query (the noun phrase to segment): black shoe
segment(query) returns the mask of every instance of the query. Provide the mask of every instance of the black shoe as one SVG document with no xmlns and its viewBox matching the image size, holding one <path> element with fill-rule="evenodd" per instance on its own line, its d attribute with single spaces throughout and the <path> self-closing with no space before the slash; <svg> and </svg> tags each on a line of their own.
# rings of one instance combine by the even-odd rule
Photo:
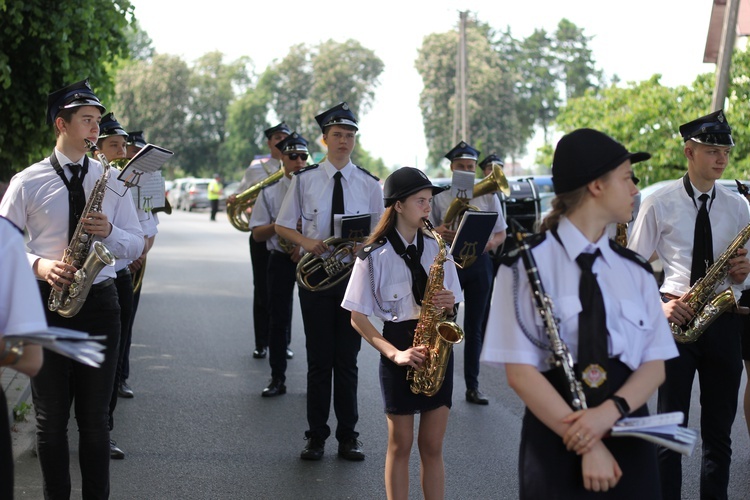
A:
<svg viewBox="0 0 750 500">
<path fill-rule="evenodd" d="M 292 350 L 288 348 L 286 350 L 286 359 L 292 359 L 294 356 L 294 354 Z"/>
<path fill-rule="evenodd" d="M 272 397 L 280 395 L 286 394 L 286 387 L 284 383 L 279 379 L 272 379 L 270 383 L 262 392 L 262 397 Z"/>
<path fill-rule="evenodd" d="M 347 460 L 354 461 L 361 461 L 365 459 L 365 455 L 362 449 L 361 450 L 362 443 L 353 437 L 345 440 L 339 443 L 338 452 L 338 456 Z"/>
<path fill-rule="evenodd" d="M 466 400 L 471 403 L 479 405 L 489 405 L 489 400 L 477 389 L 467 389 L 466 394 Z"/>
<path fill-rule="evenodd" d="M 300 458 L 304 460 L 321 460 L 323 456 L 324 452 L 325 440 L 313 437 L 309 437 L 311 438 L 307 438 L 307 443 L 305 447 L 300 454 Z"/>
<path fill-rule="evenodd" d="M 125 458 L 125 453 L 117 446 L 115 441 L 111 440 L 110 441 L 110 458 L 119 460 Z"/>
<path fill-rule="evenodd" d="M 126 382 L 122 382 L 118 387 L 118 396 L 122 398 L 132 398 L 134 397 L 134 393 L 131 388 L 130 388 Z"/>
<path fill-rule="evenodd" d="M 267 352 L 267 348 L 265 347 L 258 347 L 260 348 L 256 348 L 253 352 L 253 358 L 257 359 L 261 359 L 266 358 Z"/>
</svg>

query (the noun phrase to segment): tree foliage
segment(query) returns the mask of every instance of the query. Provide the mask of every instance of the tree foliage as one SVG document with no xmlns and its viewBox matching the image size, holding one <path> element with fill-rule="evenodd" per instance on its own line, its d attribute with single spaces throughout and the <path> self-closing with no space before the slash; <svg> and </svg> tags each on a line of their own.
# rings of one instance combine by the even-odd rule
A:
<svg viewBox="0 0 750 500">
<path fill-rule="evenodd" d="M 54 137 L 51 127 L 46 124 L 46 105 L 48 92 L 88 77 L 94 90 L 107 108 L 113 89 L 109 62 L 128 53 L 128 42 L 124 32 L 132 18 L 133 7 L 128 0 L 71 0 L 64 2 L 30 2 L 22 0 L 0 0 L 0 101 L 0 176 L 0 180 L 7 180 L 13 173 L 51 153 Z"/>
</svg>

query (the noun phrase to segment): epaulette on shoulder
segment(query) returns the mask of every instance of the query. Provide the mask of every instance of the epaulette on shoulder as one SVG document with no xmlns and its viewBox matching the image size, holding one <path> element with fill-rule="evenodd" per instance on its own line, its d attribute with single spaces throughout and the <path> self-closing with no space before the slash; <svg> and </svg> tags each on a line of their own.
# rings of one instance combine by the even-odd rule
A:
<svg viewBox="0 0 750 500">
<path fill-rule="evenodd" d="M 273 186 L 280 182 L 281 178 L 280 178 L 262 187 L 262 190 L 267 188 L 271 186 Z"/>
<path fill-rule="evenodd" d="M 627 248 L 622 246 L 614 241 L 611 238 L 609 242 L 611 249 L 623 257 L 632 261 L 639 265 L 643 268 L 649 273 L 654 273 L 651 264 L 641 255 Z"/>
<path fill-rule="evenodd" d="M 319 167 L 319 164 L 315 164 L 308 166 L 301 169 L 293 173 L 293 175 L 298 175 L 308 171 L 313 170 Z"/>
<path fill-rule="evenodd" d="M 23 230 L 10 220 L 2 216 L 0 216 L 0 219 L 7 221 L 10 225 L 14 228 L 23 236 Z"/>
<path fill-rule="evenodd" d="M 357 168 L 364 172 L 368 175 L 373 178 L 377 181 L 379 182 L 380 180 L 380 178 L 376 176 L 366 169 L 358 165 L 355 165 Z"/>
<path fill-rule="evenodd" d="M 521 251 L 517 243 L 514 247 L 503 255 L 500 260 L 501 265 L 510 266 L 514 265 L 517 260 L 521 257 Z M 546 240 L 546 232 L 534 233 L 529 235 L 524 238 L 524 243 L 530 248 L 534 248 Z"/>
<path fill-rule="evenodd" d="M 359 258 L 362 260 L 366 259 L 371 252 L 383 246 L 387 241 L 387 237 L 382 237 L 381 239 L 373 243 L 366 245 L 358 251 L 357 256 Z"/>
</svg>

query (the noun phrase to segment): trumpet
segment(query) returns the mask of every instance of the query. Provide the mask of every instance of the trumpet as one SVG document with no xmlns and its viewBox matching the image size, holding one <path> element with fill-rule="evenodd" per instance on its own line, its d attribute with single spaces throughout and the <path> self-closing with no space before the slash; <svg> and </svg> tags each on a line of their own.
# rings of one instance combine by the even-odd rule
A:
<svg viewBox="0 0 750 500">
<path fill-rule="evenodd" d="M 297 284 L 308 291 L 320 291 L 328 289 L 347 279 L 351 273 L 355 261 L 354 248 L 365 238 L 347 239 L 336 237 L 331 237 L 323 241 L 330 249 L 327 257 L 319 256 L 312 253 L 305 254 L 299 262 L 296 269 Z"/>
<path fill-rule="evenodd" d="M 237 195 L 233 201 L 227 200 L 227 204 L 226 209 L 230 223 L 237 229 L 244 232 L 249 232 L 249 218 L 247 212 L 248 209 L 253 207 L 262 189 L 267 186 L 279 180 L 284 176 L 284 171 L 282 167 L 265 179 L 252 186 L 245 191 Z"/>
</svg>

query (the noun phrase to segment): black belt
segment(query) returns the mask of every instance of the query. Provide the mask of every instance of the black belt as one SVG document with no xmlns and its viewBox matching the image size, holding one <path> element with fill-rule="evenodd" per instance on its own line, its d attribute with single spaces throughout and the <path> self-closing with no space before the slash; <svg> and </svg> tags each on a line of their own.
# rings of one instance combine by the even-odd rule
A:
<svg viewBox="0 0 750 500">
<path fill-rule="evenodd" d="M 106 288 L 114 285 L 114 278 L 107 278 L 107 279 L 99 283 L 91 285 L 91 290 L 102 290 Z"/>
<path fill-rule="evenodd" d="M 129 269 L 130 268 L 126 266 L 126 267 L 116 272 L 117 279 L 118 278 L 119 278 L 130 275 L 131 273 Z"/>
</svg>

